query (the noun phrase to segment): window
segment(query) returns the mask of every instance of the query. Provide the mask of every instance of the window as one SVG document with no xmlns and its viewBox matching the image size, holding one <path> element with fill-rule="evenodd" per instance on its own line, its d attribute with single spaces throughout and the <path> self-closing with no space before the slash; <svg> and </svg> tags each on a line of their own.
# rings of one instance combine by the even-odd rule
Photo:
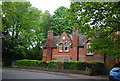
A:
<svg viewBox="0 0 120 81">
<path fill-rule="evenodd" d="M 119 72 L 120 70 L 119 69 L 117 70 L 113 70 L 113 72 Z"/>
<path fill-rule="evenodd" d="M 120 70 L 119 68 L 114 68 L 110 71 L 114 72 L 118 72 L 119 74 Z"/>
<path fill-rule="evenodd" d="M 87 44 L 87 49 L 88 49 L 91 48 L 91 44 L 90 46 L 91 43 L 89 41 Z M 87 50 L 87 54 L 85 55 L 93 55 L 93 53 L 88 51 L 89 50 Z"/>
<path fill-rule="evenodd" d="M 59 43 L 59 52 L 63 52 L 63 44 L 61 43 Z"/>
<path fill-rule="evenodd" d="M 64 52 L 68 52 L 69 50 L 69 44 L 70 43 L 66 42 L 64 44 Z"/>
</svg>

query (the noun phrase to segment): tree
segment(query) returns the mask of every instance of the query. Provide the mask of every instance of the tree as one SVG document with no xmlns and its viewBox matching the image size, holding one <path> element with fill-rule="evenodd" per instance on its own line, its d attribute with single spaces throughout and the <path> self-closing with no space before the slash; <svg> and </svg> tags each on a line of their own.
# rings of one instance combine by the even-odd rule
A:
<svg viewBox="0 0 120 81">
<path fill-rule="evenodd" d="M 119 37 L 120 35 L 116 34 L 117 31 L 120 31 L 120 2 L 72 2 L 68 11 L 69 15 L 68 17 L 69 21 L 69 23 L 71 26 L 79 28 L 81 33 L 86 34 L 87 34 L 88 39 L 90 37 L 94 37 L 94 40 L 91 41 L 91 49 L 88 49 L 91 51 L 97 53 L 99 51 L 103 54 L 114 56 L 117 58 L 120 57 L 120 50 L 119 52 L 120 46 L 120 37 Z"/>
<path fill-rule="evenodd" d="M 2 10 L 3 14 L 2 21 L 3 25 L 2 26 L 3 32 L 2 32 L 4 36 L 3 41 L 3 59 L 6 58 L 13 59 L 16 54 L 18 49 L 21 48 L 21 52 L 20 52 L 21 54 L 19 55 L 25 56 L 25 52 L 22 50 L 25 50 L 24 47 L 21 47 L 21 43 L 22 44 L 20 40 L 19 41 L 20 37 L 21 32 L 22 34 L 21 30 L 24 30 L 24 28 L 23 24 L 22 25 L 21 27 L 21 23 L 22 23 L 25 23 L 23 22 L 25 21 L 20 22 L 21 18 L 24 18 L 22 17 L 27 14 L 24 12 L 27 12 L 28 8 L 31 6 L 30 3 L 26 3 L 20 2 L 22 3 L 15 2 L 17 3 L 9 2 L 3 2 L 2 5 Z"/>
<path fill-rule="evenodd" d="M 3 2 L 2 5 L 2 25 L 3 43 L 3 59 L 8 59 L 13 60 L 17 59 L 30 58 L 27 56 L 31 55 L 34 56 L 30 59 L 39 59 L 43 58 L 41 57 L 42 47 L 41 49 L 42 44 L 45 39 L 44 35 L 42 35 L 46 32 L 43 32 L 43 27 L 42 22 L 43 24 L 43 18 L 47 16 L 42 16 L 47 13 L 42 13 L 42 11 L 37 9 L 38 8 L 31 7 L 31 6 L 30 2 Z M 44 20 L 45 23 L 48 20 Z"/>
<path fill-rule="evenodd" d="M 59 35 L 63 33 L 61 32 L 65 32 L 64 31 L 68 33 L 73 33 L 71 32 L 72 28 L 69 26 L 68 21 L 67 17 L 66 19 L 67 15 L 67 8 L 62 6 L 60 7 L 54 11 L 54 15 L 52 16 L 51 27 L 50 26 L 51 30 L 53 30 L 55 34 L 55 35 Z"/>
<path fill-rule="evenodd" d="M 47 38 L 47 31 L 50 30 L 51 22 L 51 17 L 53 16 L 51 16 L 49 11 L 47 10 L 46 9 L 45 13 L 42 13 L 41 24 L 40 26 L 42 27 L 42 30 L 44 34 L 45 38 Z"/>
</svg>

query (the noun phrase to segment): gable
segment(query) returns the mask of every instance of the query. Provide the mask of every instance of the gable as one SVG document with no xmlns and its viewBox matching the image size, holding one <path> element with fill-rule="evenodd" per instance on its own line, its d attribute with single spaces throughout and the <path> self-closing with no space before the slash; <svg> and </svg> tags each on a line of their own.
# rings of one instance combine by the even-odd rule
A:
<svg viewBox="0 0 120 81">
<path fill-rule="evenodd" d="M 72 43 L 72 41 L 69 35 L 65 32 L 63 32 L 59 38 L 56 43 L 57 44 L 61 42 L 66 42 L 66 41 L 70 43 Z"/>
</svg>

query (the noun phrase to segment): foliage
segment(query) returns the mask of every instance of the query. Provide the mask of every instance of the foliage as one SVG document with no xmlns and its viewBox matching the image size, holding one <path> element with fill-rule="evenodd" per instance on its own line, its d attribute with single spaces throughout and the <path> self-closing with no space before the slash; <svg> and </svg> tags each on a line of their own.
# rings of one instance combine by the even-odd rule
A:
<svg viewBox="0 0 120 81">
<path fill-rule="evenodd" d="M 37 65 L 41 62 L 37 60 L 34 60 L 24 59 L 22 60 L 18 60 L 16 61 L 16 65 L 17 65 L 30 66 L 39 66 Z"/>
<path fill-rule="evenodd" d="M 119 62 L 115 64 L 114 63 L 114 67 L 120 67 L 120 62 Z"/>
<path fill-rule="evenodd" d="M 86 70 L 86 68 L 90 68 L 92 71 L 92 75 L 104 74 L 105 67 L 104 63 L 100 62 L 87 62 L 89 63 L 85 62 L 75 61 L 66 62 L 52 61 L 44 61 L 34 60 L 24 59 L 22 60 L 17 60 L 15 64 L 16 65 L 29 66 L 33 66 L 34 67 L 35 66 L 47 68 L 56 69 L 63 69 L 78 70 Z"/>
<path fill-rule="evenodd" d="M 3 64 L 2 62 L 3 66 L 8 66 L 12 65 L 12 60 L 10 59 L 1 59 L 3 60 Z"/>
<path fill-rule="evenodd" d="M 53 30 L 55 35 L 59 35 L 63 33 L 61 32 L 66 32 L 70 34 L 71 33 L 73 32 L 71 30 L 73 29 L 69 26 L 68 21 L 67 17 L 66 19 L 67 15 L 67 8 L 62 6 L 60 7 L 54 11 L 54 15 L 52 17 L 51 24 L 51 28 L 50 26 L 51 30 Z"/>
<path fill-rule="evenodd" d="M 46 29 L 50 30 L 48 29 L 49 26 L 50 16 L 49 12 L 42 13 L 42 11 L 37 9 L 37 8 L 31 6 L 30 2 L 3 2 L 2 5 L 2 25 L 3 43 L 2 42 L 3 50 L 3 59 L 12 59 L 10 60 L 19 59 L 27 58 L 32 59 L 41 59 L 42 57 L 42 48 L 41 48 L 43 43 L 46 39 L 45 33 L 46 35 Z M 48 22 L 47 23 L 47 24 L 44 23 Z M 47 28 L 44 27 L 46 26 Z"/>
<path fill-rule="evenodd" d="M 46 67 L 44 68 L 48 67 L 48 63 L 45 61 L 41 61 L 38 66 L 42 67 Z"/>
<path fill-rule="evenodd" d="M 54 68 L 58 69 L 62 69 L 63 67 L 62 63 L 57 61 L 48 61 L 48 68 L 53 68 L 54 70 Z"/>
<path fill-rule="evenodd" d="M 64 70 L 65 69 L 69 69 L 70 65 L 70 62 L 64 62 L 63 65 Z"/>
<path fill-rule="evenodd" d="M 80 33 L 86 34 L 88 38 L 92 38 L 95 40 L 91 41 L 91 47 L 90 51 L 95 52 L 95 53 L 99 51 L 100 52 L 103 54 L 114 56 L 118 58 L 119 56 L 120 58 L 120 50 L 119 52 L 120 46 L 120 38 L 118 34 L 115 33 L 118 31 L 120 31 L 119 28 L 120 30 L 120 2 L 72 2 L 70 6 L 70 9 L 68 9 L 68 14 L 69 24 L 73 27 L 79 28 Z"/>
<path fill-rule="evenodd" d="M 92 65 L 92 67 L 90 67 L 92 70 L 92 74 L 95 75 L 100 74 L 104 74 L 106 67 L 105 69 L 105 64 L 104 64 L 101 62 L 90 62 Z M 99 68 L 98 69 L 98 67 L 99 67 Z"/>
<path fill-rule="evenodd" d="M 46 39 L 47 37 L 47 31 L 50 30 L 51 22 L 51 17 L 53 16 L 51 16 L 49 11 L 47 10 L 46 9 L 45 13 L 42 14 L 41 20 L 41 24 L 39 25 L 43 28 L 41 29 L 43 32 L 44 37 L 45 36 Z M 43 41 L 45 41 L 44 39 Z"/>
<path fill-rule="evenodd" d="M 91 66 L 91 64 L 86 62 L 82 62 L 77 65 L 79 71 L 80 70 L 85 70 L 87 66 L 89 69 Z"/>
<path fill-rule="evenodd" d="M 69 62 L 70 64 L 69 69 L 76 70 L 78 69 L 79 62 L 80 63 L 82 62 L 76 61 L 71 61 Z"/>
</svg>

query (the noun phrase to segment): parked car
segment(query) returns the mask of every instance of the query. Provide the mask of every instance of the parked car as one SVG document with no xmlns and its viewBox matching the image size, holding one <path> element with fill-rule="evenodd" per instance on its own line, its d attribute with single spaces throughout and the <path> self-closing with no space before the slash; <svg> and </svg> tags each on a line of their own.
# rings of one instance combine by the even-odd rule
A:
<svg viewBox="0 0 120 81">
<path fill-rule="evenodd" d="M 120 81 L 120 67 L 115 67 L 110 71 L 109 76 L 109 81 Z"/>
</svg>

